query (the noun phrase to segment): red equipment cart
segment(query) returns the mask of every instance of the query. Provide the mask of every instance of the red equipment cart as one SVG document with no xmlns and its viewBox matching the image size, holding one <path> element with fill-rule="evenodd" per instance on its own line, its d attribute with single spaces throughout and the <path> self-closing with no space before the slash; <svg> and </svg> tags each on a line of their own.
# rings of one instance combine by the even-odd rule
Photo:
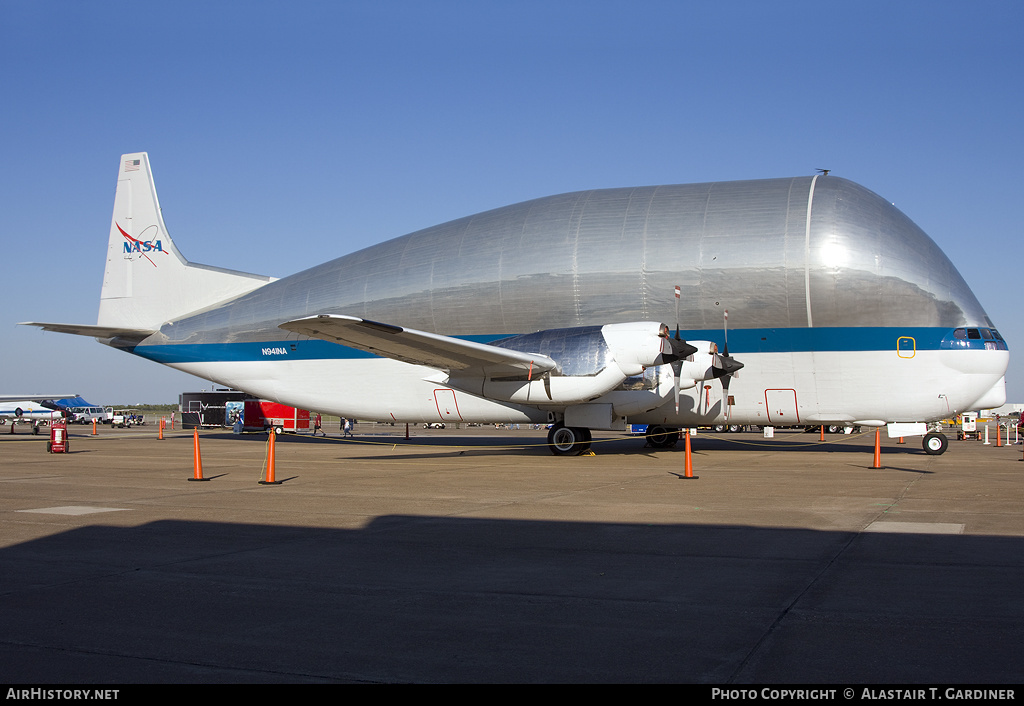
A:
<svg viewBox="0 0 1024 706">
<path fill-rule="evenodd" d="M 69 449 L 67 429 L 67 422 L 63 419 L 51 421 L 50 428 L 50 440 L 47 444 L 47 451 L 51 453 L 68 453 Z"/>
</svg>

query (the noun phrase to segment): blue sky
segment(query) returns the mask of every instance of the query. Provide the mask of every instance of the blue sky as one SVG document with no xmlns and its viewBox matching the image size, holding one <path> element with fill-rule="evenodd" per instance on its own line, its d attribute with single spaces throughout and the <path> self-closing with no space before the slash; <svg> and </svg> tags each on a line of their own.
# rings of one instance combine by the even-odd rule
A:
<svg viewBox="0 0 1024 706">
<path fill-rule="evenodd" d="M 0 0 L 0 129 L 0 226 L 4 249 L 0 274 L 7 289 L 0 328 L 0 392 L 70 391 L 99 403 L 176 403 L 178 393 L 210 384 L 83 339 L 14 326 L 24 320 L 95 322 L 119 155 L 136 150 L 149 152 L 168 229 L 191 261 L 281 276 L 410 231 L 524 199 L 590 188 L 807 175 L 821 167 L 862 184 L 893 202 L 927 232 L 954 262 L 1011 346 L 1008 399 L 1024 403 L 1024 329 L 1019 207 L 1021 193 L 1024 3 L 1016 2 L 539 2 L 84 2 Z"/>
</svg>

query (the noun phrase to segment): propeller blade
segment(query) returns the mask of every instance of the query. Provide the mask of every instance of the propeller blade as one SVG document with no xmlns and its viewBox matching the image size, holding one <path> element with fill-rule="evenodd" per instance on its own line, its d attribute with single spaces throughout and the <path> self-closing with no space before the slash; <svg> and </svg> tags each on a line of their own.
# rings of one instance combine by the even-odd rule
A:
<svg viewBox="0 0 1024 706">
<path fill-rule="evenodd" d="M 674 337 L 669 337 L 662 324 L 663 337 L 670 343 L 671 354 L 663 356 L 671 365 L 674 377 L 674 396 L 675 412 L 678 416 L 680 398 L 682 361 L 698 352 L 698 349 L 682 340 L 680 334 L 680 327 L 679 306 L 681 295 L 681 287 L 677 284 L 674 289 L 675 305 L 675 332 Z"/>
<path fill-rule="evenodd" d="M 675 411 L 678 416 L 679 410 L 679 406 L 681 383 L 681 371 L 682 363 L 680 359 L 671 364 L 674 376 L 674 389 Z"/>
<path fill-rule="evenodd" d="M 738 371 L 744 367 L 742 363 L 731 357 L 728 352 L 728 310 L 726 309 L 723 316 L 723 325 L 724 345 L 722 353 L 716 357 L 715 375 L 721 382 L 723 390 L 723 404 L 727 420 L 731 415 L 731 405 L 729 401 L 729 386 L 730 380 Z"/>
<path fill-rule="evenodd" d="M 727 308 L 724 312 L 724 324 L 723 328 L 724 334 L 724 345 L 723 354 L 728 358 L 728 311 Z"/>
<path fill-rule="evenodd" d="M 720 380 L 723 390 L 723 405 L 726 412 L 726 420 L 731 416 L 731 406 L 729 402 L 729 385 L 730 379 L 745 365 L 731 357 L 719 354 L 716 358 L 714 369 L 714 376 Z"/>
<path fill-rule="evenodd" d="M 730 380 L 738 369 L 742 367 L 742 364 L 729 357 L 728 360 L 735 366 L 739 366 L 732 372 L 724 375 L 719 378 L 723 389 L 723 402 L 725 410 L 725 414 L 727 421 L 731 416 L 731 404 L 729 400 L 729 388 Z"/>
<path fill-rule="evenodd" d="M 676 325 L 675 329 L 676 333 L 675 337 L 678 341 L 679 337 L 680 322 L 679 315 L 679 306 L 681 295 L 681 289 L 679 285 L 676 285 L 674 294 L 675 298 L 675 321 Z"/>
<path fill-rule="evenodd" d="M 731 357 L 728 352 L 728 310 L 725 310 L 723 330 L 724 336 L 724 347 L 722 352 L 716 356 L 715 365 L 715 377 L 722 379 L 724 389 L 728 389 L 727 377 L 732 376 L 745 366 L 742 363 Z"/>
</svg>

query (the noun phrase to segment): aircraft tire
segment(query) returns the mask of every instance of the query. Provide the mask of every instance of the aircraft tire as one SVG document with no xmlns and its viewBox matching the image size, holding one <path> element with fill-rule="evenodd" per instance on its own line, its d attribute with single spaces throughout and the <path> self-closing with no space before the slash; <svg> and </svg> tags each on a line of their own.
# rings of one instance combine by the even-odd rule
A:
<svg viewBox="0 0 1024 706">
<path fill-rule="evenodd" d="M 579 455 L 589 448 L 591 436 L 589 429 L 581 428 L 566 427 L 560 422 L 551 427 L 548 433 L 548 445 L 554 455 L 565 456 Z"/>
<path fill-rule="evenodd" d="M 925 435 L 922 443 L 924 451 L 930 455 L 941 455 L 948 449 L 948 439 L 943 433 L 932 432 Z"/>
<path fill-rule="evenodd" d="M 648 442 L 652 447 L 659 448 L 666 448 L 674 446 L 679 439 L 680 432 L 678 428 L 655 425 L 648 428 L 646 437 Z"/>
</svg>

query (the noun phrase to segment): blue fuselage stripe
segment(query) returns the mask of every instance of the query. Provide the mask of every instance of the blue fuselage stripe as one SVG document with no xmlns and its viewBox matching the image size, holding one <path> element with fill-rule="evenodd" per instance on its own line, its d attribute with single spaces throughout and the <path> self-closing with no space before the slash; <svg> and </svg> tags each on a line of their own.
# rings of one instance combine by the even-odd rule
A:
<svg viewBox="0 0 1024 706">
<path fill-rule="evenodd" d="M 859 351 L 914 351 L 948 349 L 985 349 L 985 340 L 950 341 L 951 329 L 931 327 L 872 327 L 848 328 L 803 328 L 739 329 L 729 331 L 729 353 L 734 356 L 750 353 L 775 353 Z M 229 362 L 286 360 L 365 359 L 379 357 L 367 352 L 318 339 L 232 343 L 139 345 L 132 350 L 136 355 L 166 364 L 225 361 Z M 681 331 L 682 338 L 690 340 L 712 340 L 722 346 L 724 342 L 721 331 Z M 496 341 L 510 335 L 483 335 L 479 336 L 458 336 L 462 339 L 484 343 Z"/>
</svg>

